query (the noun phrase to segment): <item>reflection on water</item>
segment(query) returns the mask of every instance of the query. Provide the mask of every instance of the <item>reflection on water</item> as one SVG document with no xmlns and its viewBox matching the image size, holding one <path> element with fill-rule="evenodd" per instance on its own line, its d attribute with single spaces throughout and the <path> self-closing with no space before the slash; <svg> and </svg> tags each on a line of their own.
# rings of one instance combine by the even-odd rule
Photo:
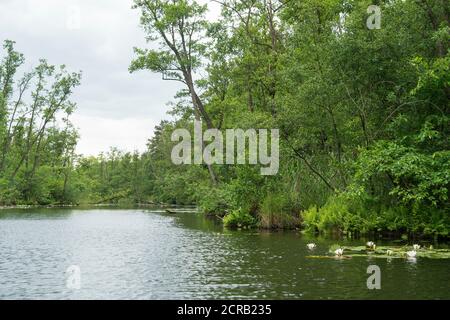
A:
<svg viewBox="0 0 450 320">
<path fill-rule="evenodd" d="M 0 299 L 24 298 L 33 299 L 227 299 L 235 298 L 262 299 L 450 299 L 450 260 L 421 260 L 361 258 L 345 259 L 310 259 L 304 258 L 311 254 L 305 246 L 310 240 L 295 232 L 260 232 L 228 231 L 215 221 L 187 212 L 168 214 L 161 210 L 129 210 L 109 209 L 79 210 L 44 209 L 0 211 Z M 381 269 L 382 290 L 368 290 L 366 284 L 368 276 L 366 267 L 376 263 Z M 81 271 L 81 290 L 66 289 L 66 269 L 71 265 L 79 266 Z M 325 254 L 336 240 L 314 239 L 318 246 L 314 254 Z M 364 242 L 341 241 L 341 244 L 360 244 Z"/>
</svg>

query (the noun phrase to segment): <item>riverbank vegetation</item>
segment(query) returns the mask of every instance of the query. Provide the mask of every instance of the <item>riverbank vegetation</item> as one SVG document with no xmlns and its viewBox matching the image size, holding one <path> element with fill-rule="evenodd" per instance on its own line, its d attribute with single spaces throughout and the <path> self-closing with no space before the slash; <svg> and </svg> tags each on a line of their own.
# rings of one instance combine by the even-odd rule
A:
<svg viewBox="0 0 450 320">
<path fill-rule="evenodd" d="M 74 106 L 68 99 L 72 89 L 79 83 L 79 76 L 50 66 L 44 61 L 30 74 L 20 78 L 16 73 L 23 59 L 10 42 L 5 42 L 0 71 L 0 204 L 45 203 L 155 202 L 198 205 L 204 213 L 224 217 L 225 224 L 233 227 L 258 225 L 265 228 L 304 228 L 312 232 L 334 232 L 354 234 L 372 232 L 388 232 L 448 236 L 450 229 L 449 183 L 450 179 L 449 123 L 450 74 L 449 32 L 449 2 L 440 0 L 375 1 L 381 8 L 381 29 L 368 29 L 366 22 L 370 15 L 366 11 L 373 1 L 315 0 L 298 1 L 260 0 L 216 0 L 223 10 L 217 22 L 206 21 L 207 8 L 193 1 L 135 0 L 135 9 L 141 12 L 141 24 L 153 49 L 135 48 L 135 58 L 130 64 L 130 72 L 161 72 L 164 79 L 181 82 L 184 86 L 172 102 L 171 114 L 176 120 L 160 122 L 148 144 L 148 150 L 142 154 L 123 153 L 115 149 L 99 157 L 82 158 L 73 153 L 78 135 L 68 120 Z M 205 128 L 229 129 L 276 128 L 280 130 L 280 170 L 277 176 L 261 176 L 257 165 L 174 165 L 171 160 L 173 130 L 177 128 L 193 129 L 193 119 L 202 120 Z M 21 91 L 30 91 L 28 99 L 21 98 Z M 56 124 L 57 114 L 62 114 L 63 121 Z"/>
</svg>

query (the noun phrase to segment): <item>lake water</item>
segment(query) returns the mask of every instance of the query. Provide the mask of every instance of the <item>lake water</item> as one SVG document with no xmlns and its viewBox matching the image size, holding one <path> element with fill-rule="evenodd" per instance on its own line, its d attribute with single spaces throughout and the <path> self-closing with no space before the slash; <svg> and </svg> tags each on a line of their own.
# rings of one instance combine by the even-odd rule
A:
<svg viewBox="0 0 450 320">
<path fill-rule="evenodd" d="M 0 210 L 0 299 L 450 299 L 450 260 L 433 260 L 419 257 L 415 262 L 404 259 L 377 259 L 364 257 L 348 259 L 311 259 L 306 257 L 311 254 L 306 248 L 307 242 L 314 241 L 318 246 L 313 255 L 326 254 L 330 245 L 337 243 L 344 245 L 363 245 L 365 240 L 351 241 L 324 239 L 312 239 L 295 232 L 228 231 L 216 222 L 194 213 L 181 212 L 174 215 L 165 213 L 164 210 L 138 209 L 129 210 L 108 208 L 91 210 L 47 209 L 19 210 Z M 376 264 L 381 268 L 381 290 L 367 290 L 367 267 Z M 74 265 L 80 269 L 80 289 L 67 288 L 68 268 Z"/>
</svg>

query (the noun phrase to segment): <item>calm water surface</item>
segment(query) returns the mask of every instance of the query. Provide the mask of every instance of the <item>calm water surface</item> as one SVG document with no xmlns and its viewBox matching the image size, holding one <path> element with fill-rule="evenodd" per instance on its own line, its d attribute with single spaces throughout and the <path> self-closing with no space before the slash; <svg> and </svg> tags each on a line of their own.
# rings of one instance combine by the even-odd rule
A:
<svg viewBox="0 0 450 320">
<path fill-rule="evenodd" d="M 274 233 L 237 231 L 233 232 L 225 230 L 218 224 L 193 213 L 182 212 L 175 215 L 166 214 L 163 210 L 149 210 L 96 209 L 92 210 L 33 209 L 29 210 L 0 210 L 0 299 L 245 299 L 450 299 L 450 260 L 434 260 L 419 258 L 414 262 L 401 259 L 354 258 L 347 260 L 323 259 L 309 259 L 306 245 L 311 239 L 294 232 Z M 367 267 L 376 263 L 381 269 L 382 290 L 367 290 Z M 80 266 L 81 273 L 81 289 L 74 290 L 66 288 L 67 268 L 72 265 Z M 314 254 L 326 254 L 330 245 L 338 240 L 312 239 L 319 245 Z M 342 245 L 363 244 L 362 241 L 340 241 Z"/>
</svg>

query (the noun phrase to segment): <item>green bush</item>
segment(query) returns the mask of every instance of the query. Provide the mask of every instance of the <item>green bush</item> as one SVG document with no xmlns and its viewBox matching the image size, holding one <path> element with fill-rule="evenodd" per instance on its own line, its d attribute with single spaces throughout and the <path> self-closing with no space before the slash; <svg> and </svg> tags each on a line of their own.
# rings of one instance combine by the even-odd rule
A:
<svg viewBox="0 0 450 320">
<path fill-rule="evenodd" d="M 22 196 L 18 190 L 14 187 L 11 187 L 6 179 L 0 179 L 0 205 L 15 205 L 19 203 Z"/>
<path fill-rule="evenodd" d="M 328 201 L 326 205 L 321 208 L 314 206 L 304 212 L 303 213 L 304 226 L 307 231 L 314 232 L 343 231 L 351 231 L 351 230 L 355 221 L 350 221 L 358 218 L 353 216 L 349 209 L 348 205 L 344 202 L 334 198 L 332 201 Z"/>
<path fill-rule="evenodd" d="M 256 219 L 253 217 L 247 212 L 241 209 L 238 209 L 233 211 L 225 216 L 223 220 L 224 226 L 230 228 L 251 228 L 255 227 L 256 223 Z"/>
<path fill-rule="evenodd" d="M 203 192 L 203 196 L 199 197 L 198 203 L 199 209 L 200 207 L 201 212 L 207 215 L 217 215 L 223 217 L 229 209 L 230 201 L 230 195 L 228 191 L 224 189 L 218 188 L 209 188 L 209 190 L 205 190 L 205 192 Z"/>
<path fill-rule="evenodd" d="M 350 198 L 345 195 L 340 195 L 329 200 L 326 205 L 320 208 L 313 206 L 302 213 L 305 229 L 309 232 L 317 232 L 324 233 L 333 232 L 357 234 L 362 234 L 372 232 L 405 232 L 415 234 L 422 234 L 428 236 L 448 236 L 448 231 L 450 228 L 450 218 L 448 214 L 440 210 L 434 209 L 427 207 L 417 207 L 409 208 L 399 205 L 380 205 L 375 201 L 368 198 Z"/>
<path fill-rule="evenodd" d="M 267 177 L 261 176 L 258 166 L 243 165 L 234 167 L 236 178 L 232 179 L 227 189 L 230 190 L 232 208 L 241 208 L 253 215 L 257 213 L 262 200 L 263 195 L 265 194 L 266 181 Z"/>
</svg>

